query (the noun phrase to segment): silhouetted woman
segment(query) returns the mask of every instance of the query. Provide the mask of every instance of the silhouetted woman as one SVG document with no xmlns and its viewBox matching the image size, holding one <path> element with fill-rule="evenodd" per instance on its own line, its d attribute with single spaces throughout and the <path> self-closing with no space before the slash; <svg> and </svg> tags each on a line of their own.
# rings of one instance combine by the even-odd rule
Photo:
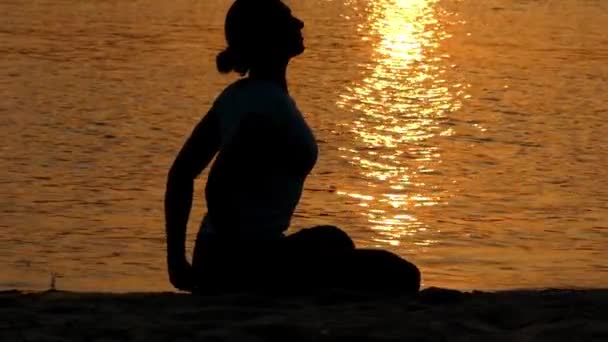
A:
<svg viewBox="0 0 608 342">
<path fill-rule="evenodd" d="M 289 93 L 286 80 L 286 69 L 290 59 L 303 52 L 302 21 L 293 16 L 289 8 L 279 0 L 236 0 L 228 12 L 225 24 L 225 33 L 228 47 L 217 56 L 217 69 L 223 73 L 234 71 L 244 77 L 230 85 L 218 96 L 209 112 L 195 128 L 178 155 L 169 172 L 165 202 L 168 269 L 171 283 L 180 290 L 205 292 L 228 291 L 254 291 L 287 292 L 316 291 L 328 288 L 342 288 L 389 293 L 416 293 L 420 284 L 420 273 L 414 265 L 387 251 L 355 249 L 353 242 L 342 230 L 332 226 L 313 227 L 285 236 L 291 217 L 301 196 L 305 179 L 317 159 L 317 144 L 310 129 Z M 191 267 L 185 256 L 186 229 L 192 201 L 194 180 L 217 154 L 210 171 L 205 191 L 208 209 L 197 237 Z"/>
</svg>

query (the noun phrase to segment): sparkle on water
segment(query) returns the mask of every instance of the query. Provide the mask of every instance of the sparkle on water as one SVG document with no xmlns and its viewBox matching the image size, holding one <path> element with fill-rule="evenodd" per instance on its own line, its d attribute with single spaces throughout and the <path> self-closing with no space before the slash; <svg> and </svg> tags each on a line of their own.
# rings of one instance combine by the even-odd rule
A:
<svg viewBox="0 0 608 342">
<path fill-rule="evenodd" d="M 367 2 L 368 21 L 357 28 L 363 40 L 372 42 L 374 49 L 373 65 L 366 66 L 370 73 L 361 81 L 351 85 L 341 96 L 338 105 L 343 109 L 353 112 L 353 121 L 344 123 L 356 137 L 355 149 L 350 146 L 341 147 L 342 157 L 350 160 L 358 171 L 368 179 L 370 189 L 374 189 L 375 196 L 359 192 L 341 191 L 337 193 L 358 199 L 371 228 L 377 232 L 376 241 L 398 246 L 403 236 L 415 234 L 420 231 L 425 231 L 430 228 L 418 219 L 411 208 L 421 206 L 435 206 L 446 202 L 450 195 L 434 184 L 425 183 L 418 175 L 440 172 L 442 162 L 440 151 L 428 139 L 436 135 L 451 135 L 450 128 L 442 131 L 438 123 L 447 113 L 461 108 L 461 98 L 466 97 L 466 84 L 449 84 L 442 76 L 449 64 L 449 55 L 437 55 L 435 49 L 443 39 L 450 37 L 435 17 L 434 0 L 400 0 Z M 433 239 L 418 240 L 417 244 L 428 245 L 434 243 Z"/>
</svg>

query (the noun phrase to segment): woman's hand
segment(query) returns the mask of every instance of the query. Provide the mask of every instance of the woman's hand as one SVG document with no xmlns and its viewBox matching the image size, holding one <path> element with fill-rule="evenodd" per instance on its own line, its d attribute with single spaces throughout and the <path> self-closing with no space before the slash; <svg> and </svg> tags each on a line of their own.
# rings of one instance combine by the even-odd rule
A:
<svg viewBox="0 0 608 342">
<path fill-rule="evenodd" d="M 184 256 L 180 258 L 172 258 L 168 259 L 168 268 L 169 278 L 171 283 L 175 288 L 179 290 L 191 292 L 194 286 L 194 276 L 193 272 L 192 267 L 188 262 Z"/>
</svg>

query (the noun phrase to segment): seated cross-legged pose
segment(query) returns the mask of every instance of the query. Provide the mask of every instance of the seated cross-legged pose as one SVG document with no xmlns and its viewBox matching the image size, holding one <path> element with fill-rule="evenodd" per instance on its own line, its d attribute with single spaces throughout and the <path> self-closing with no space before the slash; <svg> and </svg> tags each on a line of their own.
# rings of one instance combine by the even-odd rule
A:
<svg viewBox="0 0 608 342">
<path fill-rule="evenodd" d="M 371 249 L 358 249 L 344 231 L 332 226 L 322 226 L 305 229 L 290 235 L 283 233 L 288 229 L 292 215 L 301 197 L 304 181 L 316 162 L 318 150 L 314 136 L 288 91 L 285 71 L 290 60 L 304 51 L 302 32 L 303 22 L 292 15 L 291 10 L 279 0 L 236 0 L 227 13 L 225 32 L 228 47 L 217 56 L 217 69 L 223 73 L 234 71 L 243 76 L 224 90 L 217 98 L 209 111 L 195 128 L 176 158 L 168 175 L 165 203 L 168 272 L 171 283 L 178 289 L 195 292 L 242 291 L 297 292 L 316 291 L 332 288 L 402 294 L 415 294 L 420 288 L 420 273 L 416 266 L 388 251 Z M 185 253 L 186 228 L 192 204 L 194 180 L 214 159 L 205 188 L 207 210 L 195 243 L 192 265 L 187 261 Z"/>
</svg>

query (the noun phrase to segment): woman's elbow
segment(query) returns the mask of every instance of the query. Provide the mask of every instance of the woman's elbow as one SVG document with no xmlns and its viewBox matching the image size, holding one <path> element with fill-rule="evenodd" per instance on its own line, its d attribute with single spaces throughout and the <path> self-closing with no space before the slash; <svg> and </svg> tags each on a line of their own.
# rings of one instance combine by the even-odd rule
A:
<svg viewBox="0 0 608 342">
<path fill-rule="evenodd" d="M 189 172 L 178 164 L 174 163 L 170 169 L 167 175 L 167 185 L 174 185 L 185 184 L 193 182 L 195 178 L 191 172 Z"/>
</svg>

